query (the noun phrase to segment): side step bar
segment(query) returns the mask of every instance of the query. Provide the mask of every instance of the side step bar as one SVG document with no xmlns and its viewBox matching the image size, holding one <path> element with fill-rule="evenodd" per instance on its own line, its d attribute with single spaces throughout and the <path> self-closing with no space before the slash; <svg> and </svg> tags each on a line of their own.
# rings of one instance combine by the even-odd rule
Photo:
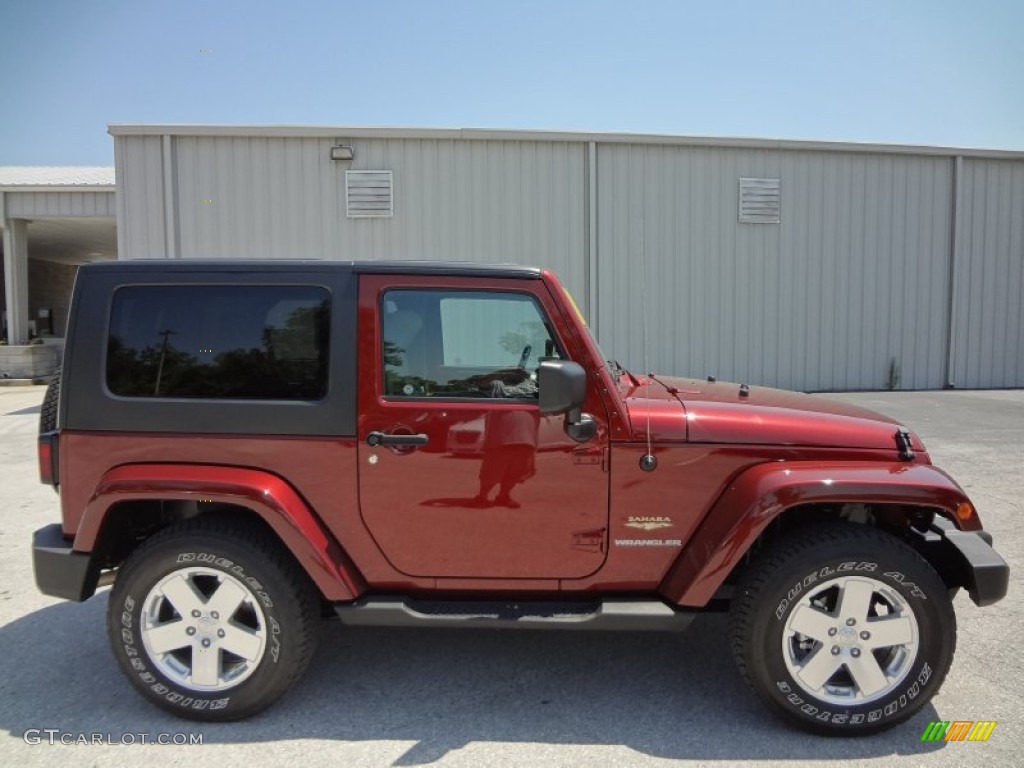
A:
<svg viewBox="0 0 1024 768">
<path fill-rule="evenodd" d="M 676 631 L 684 630 L 699 612 L 693 611 L 680 611 L 660 601 L 623 599 L 594 602 L 422 600 L 397 597 L 369 597 L 351 603 L 335 605 L 335 610 L 343 624 L 354 626 L 498 628 L 594 630 L 643 630 Z"/>
</svg>

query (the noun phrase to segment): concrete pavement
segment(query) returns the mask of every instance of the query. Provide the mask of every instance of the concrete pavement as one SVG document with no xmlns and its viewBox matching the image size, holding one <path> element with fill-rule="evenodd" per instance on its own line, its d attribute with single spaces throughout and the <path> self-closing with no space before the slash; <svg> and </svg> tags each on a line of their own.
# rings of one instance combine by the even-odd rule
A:
<svg viewBox="0 0 1024 768">
<path fill-rule="evenodd" d="M 889 413 L 922 435 L 936 463 L 949 471 L 970 493 L 999 549 L 1014 569 L 1009 597 L 994 607 L 979 610 L 963 594 L 955 600 L 960 630 L 957 657 L 940 695 L 910 722 L 878 736 L 855 740 L 810 737 L 775 720 L 742 685 L 728 656 L 724 616 L 704 616 L 684 635 L 361 629 L 326 625 L 319 653 L 298 687 L 264 715 L 239 723 L 210 726 L 174 719 L 143 702 L 122 678 L 109 651 L 104 628 L 105 594 L 79 605 L 40 596 L 33 583 L 29 545 L 32 530 L 58 519 L 57 497 L 37 481 L 34 445 L 43 387 L 0 387 L 0 570 L 5 577 L 0 589 L 0 760 L 6 765 L 216 765 L 220 768 L 286 764 L 346 766 L 517 766 L 798 765 L 873 766 L 1020 765 L 1024 669 L 1022 596 L 1018 586 L 1024 555 L 1022 473 L 1024 466 L 1024 391 L 842 394 L 831 397 Z M 923 744 L 919 738 L 930 720 L 998 720 L 988 743 Z M 141 737 L 180 733 L 203 736 L 202 746 L 141 745 Z M 115 744 L 48 745 L 45 728 L 73 736 L 98 734 Z"/>
</svg>

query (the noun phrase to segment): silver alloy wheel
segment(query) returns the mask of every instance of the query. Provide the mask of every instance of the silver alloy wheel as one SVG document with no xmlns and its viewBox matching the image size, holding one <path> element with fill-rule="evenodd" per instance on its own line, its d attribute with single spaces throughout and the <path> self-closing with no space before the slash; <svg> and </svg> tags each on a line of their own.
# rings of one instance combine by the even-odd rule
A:
<svg viewBox="0 0 1024 768">
<path fill-rule="evenodd" d="M 867 703 L 884 697 L 904 680 L 917 657 L 920 644 L 918 624 L 913 611 L 904 597 L 889 585 L 868 576 L 859 574 L 836 578 L 812 586 L 792 610 L 786 622 L 782 640 L 782 652 L 785 665 L 795 682 L 807 693 L 819 700 L 838 705 Z"/>
<path fill-rule="evenodd" d="M 177 570 L 166 576 L 149 591 L 142 606 L 140 633 L 148 656 L 165 676 L 182 686 L 196 691 L 217 692 L 236 686 L 250 676 L 258 667 L 266 649 L 267 629 L 266 619 L 255 595 L 238 579 L 222 571 L 201 567 L 190 567 Z"/>
</svg>

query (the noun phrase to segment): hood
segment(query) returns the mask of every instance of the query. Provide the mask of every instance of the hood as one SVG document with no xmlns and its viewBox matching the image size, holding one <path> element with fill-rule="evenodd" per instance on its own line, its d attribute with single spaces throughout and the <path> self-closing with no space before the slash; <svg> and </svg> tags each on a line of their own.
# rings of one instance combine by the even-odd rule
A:
<svg viewBox="0 0 1024 768">
<path fill-rule="evenodd" d="M 674 430 L 677 439 L 685 439 L 692 443 L 711 443 L 897 449 L 895 437 L 899 422 L 870 410 L 832 401 L 824 397 L 752 385 L 741 395 L 741 384 L 655 376 L 648 387 L 646 379 L 626 397 L 634 433 L 644 432 L 648 407 L 652 414 L 652 438 L 668 439 Z M 924 450 L 920 440 L 912 434 L 912 445 L 915 450 Z"/>
<path fill-rule="evenodd" d="M 634 439 L 640 439 L 649 435 L 653 440 L 668 441 L 686 441 L 688 429 L 685 410 L 674 387 L 661 377 L 654 379 L 641 377 L 639 386 L 633 386 L 625 393 L 624 398 Z"/>
</svg>

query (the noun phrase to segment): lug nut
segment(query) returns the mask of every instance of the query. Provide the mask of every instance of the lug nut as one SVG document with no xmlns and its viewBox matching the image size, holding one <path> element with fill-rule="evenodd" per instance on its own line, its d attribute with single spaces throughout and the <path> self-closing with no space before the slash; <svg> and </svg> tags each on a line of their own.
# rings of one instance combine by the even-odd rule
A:
<svg viewBox="0 0 1024 768">
<path fill-rule="evenodd" d="M 856 619 L 854 618 L 848 618 L 846 622 L 847 626 L 854 626 L 856 623 Z"/>
<path fill-rule="evenodd" d="M 218 630 L 218 637 L 220 638 L 224 638 L 225 636 L 225 632 L 223 629 L 219 629 L 221 630 Z"/>
<path fill-rule="evenodd" d="M 869 632 L 865 630 L 860 633 L 860 638 L 863 640 L 869 640 L 870 638 L 870 632 Z"/>
<path fill-rule="evenodd" d="M 191 626 L 189 626 L 186 630 L 186 634 L 190 636 L 192 636 L 196 634 L 196 628 Z"/>
<path fill-rule="evenodd" d="M 193 609 L 190 615 L 194 618 L 198 618 L 201 616 L 201 612 L 197 609 Z"/>
<path fill-rule="evenodd" d="M 854 647 L 851 651 L 851 655 L 855 658 L 859 657 L 861 653 L 859 649 Z"/>
<path fill-rule="evenodd" d="M 211 611 L 211 616 L 214 620 L 218 620 L 219 618 L 219 614 L 217 611 L 213 611 L 212 613 Z"/>
<path fill-rule="evenodd" d="M 204 638 L 201 643 L 204 648 L 209 648 L 211 644 L 211 642 L 208 638 Z"/>
<path fill-rule="evenodd" d="M 840 651 L 840 647 L 838 646 L 832 646 L 831 651 L 832 655 L 839 655 Z"/>
<path fill-rule="evenodd" d="M 831 638 L 831 636 L 835 636 L 837 634 L 837 630 L 834 626 L 828 629 L 828 634 Z"/>
</svg>

